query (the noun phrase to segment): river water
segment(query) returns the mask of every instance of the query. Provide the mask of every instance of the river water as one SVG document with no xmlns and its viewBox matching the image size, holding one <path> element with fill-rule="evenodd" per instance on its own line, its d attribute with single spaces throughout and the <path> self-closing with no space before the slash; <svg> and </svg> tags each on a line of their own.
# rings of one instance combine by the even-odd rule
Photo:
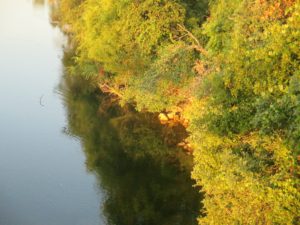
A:
<svg viewBox="0 0 300 225">
<path fill-rule="evenodd" d="M 154 115 L 137 113 L 129 107 L 122 109 L 115 105 L 108 99 L 89 86 L 85 80 L 67 76 L 65 67 L 71 57 L 63 50 L 67 40 L 59 29 L 49 25 L 49 8 L 43 1 L 17 0 L 0 0 L 0 212 L 0 225 L 97 225 L 101 224 L 130 225 L 148 224 L 159 225 L 188 225 L 197 224 L 196 219 L 200 209 L 200 197 L 189 176 L 188 166 L 182 165 L 189 159 L 165 139 L 176 136 L 169 130 L 160 126 Z"/>
</svg>

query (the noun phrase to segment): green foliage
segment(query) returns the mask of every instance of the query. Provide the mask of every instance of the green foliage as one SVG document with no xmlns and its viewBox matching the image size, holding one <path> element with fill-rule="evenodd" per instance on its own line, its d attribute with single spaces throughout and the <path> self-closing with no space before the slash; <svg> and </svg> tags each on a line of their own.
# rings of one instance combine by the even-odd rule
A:
<svg viewBox="0 0 300 225">
<path fill-rule="evenodd" d="M 186 113 L 191 122 L 189 129 L 191 133 L 190 140 L 195 148 L 195 164 L 193 176 L 197 181 L 198 185 L 203 186 L 206 196 L 204 202 L 206 217 L 199 219 L 200 224 L 295 224 L 299 222 L 298 212 L 300 208 L 299 181 L 299 167 L 296 157 L 299 153 L 299 87 L 300 51 L 294 46 L 300 46 L 299 27 L 299 19 L 300 5 L 298 1 L 226 1 L 220 0 L 213 3 L 211 9 L 211 16 L 204 26 L 204 33 L 208 36 L 207 48 L 209 55 L 204 59 L 208 65 L 212 65 L 200 89 L 200 97 L 190 109 L 195 112 Z"/>
<path fill-rule="evenodd" d="M 206 0 L 196 1 L 186 1 L 150 0 L 138 1 L 130 0 L 124 1 L 100 0 L 88 0 L 76 2 L 69 0 L 61 0 L 60 7 L 61 13 L 65 19 L 61 21 L 68 24 L 73 32 L 72 39 L 76 43 L 77 55 L 75 60 L 78 66 L 75 70 L 81 70 L 85 76 L 98 75 L 98 70 L 105 70 L 106 74 L 103 80 L 117 88 L 122 87 L 118 92 L 122 93 L 124 102 L 137 102 L 139 109 L 146 108 L 152 111 L 158 111 L 176 104 L 184 99 L 180 97 L 188 88 L 189 78 L 194 75 L 193 66 L 198 56 L 190 46 L 193 42 L 179 26 L 185 26 L 196 33 L 200 33 L 200 26 L 206 14 L 208 4 Z M 93 69 L 92 64 L 96 65 L 97 69 Z M 77 4 L 76 10 L 71 7 Z M 173 92 L 179 93 L 174 97 Z M 149 94 L 149 98 L 143 98 Z M 67 10 L 68 5 L 71 10 Z"/>
<path fill-rule="evenodd" d="M 101 81 L 115 88 L 119 94 L 121 104 L 132 103 L 139 110 L 147 110 L 151 112 L 167 111 L 174 106 L 185 106 L 183 114 L 189 121 L 190 141 L 194 149 L 194 168 L 192 176 L 206 193 L 204 203 L 205 209 L 199 219 L 199 224 L 297 224 L 299 220 L 298 213 L 300 209 L 299 179 L 300 130 L 300 0 L 211 0 L 208 9 L 208 1 L 194 0 L 145 0 L 141 1 L 131 0 L 114 1 L 110 0 L 87 0 L 83 1 L 61 0 L 62 22 L 70 24 L 77 51 L 75 60 L 79 68 L 84 70 L 83 74 L 98 75 L 99 68 L 107 72 L 101 75 Z M 127 124 L 138 123 L 139 119 L 133 116 L 115 120 L 114 125 L 124 127 L 124 132 L 119 134 L 124 146 L 138 146 L 131 152 L 138 158 L 148 152 L 159 156 L 161 152 L 154 151 L 161 143 L 149 143 L 150 138 L 136 144 L 126 135 L 131 132 L 136 135 L 137 139 L 144 135 L 155 138 L 157 134 L 151 130 L 137 124 L 133 125 L 128 129 Z M 144 152 L 138 150 L 139 146 L 144 144 L 150 147 Z"/>
<path fill-rule="evenodd" d="M 90 87 L 89 82 L 78 76 L 66 76 L 62 81 L 60 89 L 63 94 L 68 117 L 68 125 L 67 134 L 79 139 L 83 148 L 86 158 L 86 164 L 88 171 L 96 175 L 99 188 L 105 192 L 105 198 L 100 201 L 101 214 L 106 218 L 108 225 L 127 225 L 132 224 L 151 225 L 162 224 L 160 225 L 176 224 L 195 225 L 200 206 L 198 190 L 192 187 L 193 183 L 187 170 L 179 166 L 178 158 L 173 155 L 180 150 L 173 146 L 167 145 L 164 140 L 164 128 L 158 122 L 156 117 L 148 113 L 138 113 L 129 108 L 121 108 L 106 97 Z M 187 162 L 192 158 L 186 158 Z"/>
<path fill-rule="evenodd" d="M 185 100 L 189 92 L 188 88 L 196 75 L 192 68 L 195 62 L 195 52 L 192 50 L 187 48 L 183 43 L 181 44 L 177 43 L 176 45 L 171 45 L 167 46 L 159 52 L 159 57 L 149 68 L 143 75 L 129 79 L 127 90 L 124 93 L 124 99 L 126 100 L 131 99 L 135 101 L 139 110 L 146 109 L 152 112 L 158 112 L 172 106 L 176 105 Z"/>
</svg>

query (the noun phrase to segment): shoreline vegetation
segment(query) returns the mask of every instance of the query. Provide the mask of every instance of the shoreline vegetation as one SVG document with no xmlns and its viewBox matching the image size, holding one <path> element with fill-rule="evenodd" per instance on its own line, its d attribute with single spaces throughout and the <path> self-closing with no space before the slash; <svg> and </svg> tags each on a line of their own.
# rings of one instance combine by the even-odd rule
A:
<svg viewBox="0 0 300 225">
<path fill-rule="evenodd" d="M 299 224 L 300 196 L 299 188 L 300 134 L 300 0 L 171 0 L 57 0 L 52 2 L 52 20 L 69 36 L 70 48 L 76 50 L 72 65 L 68 69 L 68 74 L 84 76 L 91 84 L 116 98 L 122 106 L 129 104 L 133 105 L 137 111 L 159 113 L 160 122 L 170 127 L 178 123 L 184 126 L 190 136 L 178 144 L 194 156 L 193 168 L 191 176 L 204 193 L 203 208 L 198 217 L 198 224 Z"/>
<path fill-rule="evenodd" d="M 197 224 L 197 219 L 201 206 L 199 188 L 192 187 L 195 183 L 190 177 L 190 172 L 192 168 L 192 157 L 183 153 L 182 149 L 176 148 L 176 141 L 186 136 L 185 129 L 177 126 L 172 128 L 161 125 L 155 113 L 138 112 L 130 105 L 120 106 L 111 96 L 101 93 L 97 87 L 91 87 L 89 81 L 82 77 L 64 74 L 60 83 L 59 90 L 63 95 L 68 118 L 68 125 L 64 132 L 68 135 L 79 139 L 86 158 L 85 162 L 89 173 L 93 173 L 97 180 L 97 187 L 106 194 L 100 205 L 100 212 L 105 218 L 103 224 L 116 224 L 120 225 L 135 224 L 158 224 L 162 225 L 177 224 L 193 225 Z M 64 65 L 67 66 L 68 60 L 72 55 L 66 53 L 63 59 Z"/>
</svg>

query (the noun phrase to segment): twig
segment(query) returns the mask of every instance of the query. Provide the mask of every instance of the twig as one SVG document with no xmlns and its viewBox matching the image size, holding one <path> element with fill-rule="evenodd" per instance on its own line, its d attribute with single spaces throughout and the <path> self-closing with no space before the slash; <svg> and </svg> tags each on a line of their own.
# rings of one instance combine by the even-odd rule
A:
<svg viewBox="0 0 300 225">
<path fill-rule="evenodd" d="M 106 84 L 99 84 L 99 86 L 102 92 L 107 93 L 109 93 L 117 96 L 121 98 L 123 95 L 118 91 L 116 89 L 111 87 Z"/>
<path fill-rule="evenodd" d="M 39 102 L 42 107 L 44 107 L 43 103 L 42 105 L 42 100 L 44 95 L 41 95 Z"/>
<path fill-rule="evenodd" d="M 209 54 L 207 52 L 202 46 L 197 38 L 188 30 L 182 25 L 178 24 L 178 26 L 182 31 L 186 32 L 187 35 L 193 40 L 194 40 L 195 44 L 190 47 L 198 51 L 204 55 L 205 55 Z"/>
</svg>

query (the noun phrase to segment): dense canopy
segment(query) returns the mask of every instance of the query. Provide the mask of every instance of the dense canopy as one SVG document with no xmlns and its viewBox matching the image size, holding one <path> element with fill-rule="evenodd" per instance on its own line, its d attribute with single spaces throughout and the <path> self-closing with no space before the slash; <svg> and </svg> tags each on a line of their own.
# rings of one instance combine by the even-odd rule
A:
<svg viewBox="0 0 300 225">
<path fill-rule="evenodd" d="M 53 15 L 60 20 L 62 29 L 69 33 L 71 45 L 76 48 L 76 55 L 73 59 L 77 66 L 69 68 L 71 73 L 91 77 L 109 92 L 117 96 L 121 104 L 130 103 L 139 110 L 153 112 L 175 112 L 189 120 L 189 142 L 193 148 L 194 164 L 192 176 L 205 193 L 204 212 L 199 214 L 199 224 L 299 224 L 300 196 L 299 187 L 300 135 L 300 0 L 128 0 L 60 0 Z"/>
</svg>

